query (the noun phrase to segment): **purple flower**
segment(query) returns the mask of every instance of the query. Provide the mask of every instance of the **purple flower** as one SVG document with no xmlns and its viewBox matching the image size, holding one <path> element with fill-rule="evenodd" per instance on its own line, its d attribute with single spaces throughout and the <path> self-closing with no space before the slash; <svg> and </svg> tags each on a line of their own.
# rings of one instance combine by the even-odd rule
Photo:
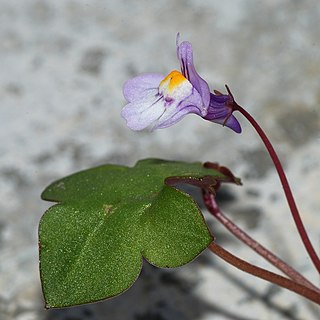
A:
<svg viewBox="0 0 320 320">
<path fill-rule="evenodd" d="M 231 95 L 225 95 L 215 90 L 216 94 L 210 93 L 210 102 L 207 114 L 204 119 L 229 127 L 237 133 L 241 133 L 241 127 L 239 123 L 232 113 L 233 113 L 235 105 L 236 104 Z"/>
<path fill-rule="evenodd" d="M 190 113 L 196 114 L 207 120 L 224 125 L 239 133 L 241 132 L 241 126 L 232 114 L 233 110 L 233 99 L 231 95 L 224 95 L 215 91 L 215 94 L 210 93 L 209 87 L 206 81 L 199 76 L 194 67 L 192 45 L 188 42 L 182 42 L 179 46 L 177 42 L 177 55 L 180 62 L 181 72 L 175 70 L 166 75 L 150 73 L 140 75 L 127 81 L 124 85 L 123 92 L 128 103 L 123 109 L 121 115 L 126 121 L 128 127 L 134 130 L 142 130 L 148 127 L 152 130 L 160 128 L 166 128 L 178 122 L 186 115 Z"/>
</svg>

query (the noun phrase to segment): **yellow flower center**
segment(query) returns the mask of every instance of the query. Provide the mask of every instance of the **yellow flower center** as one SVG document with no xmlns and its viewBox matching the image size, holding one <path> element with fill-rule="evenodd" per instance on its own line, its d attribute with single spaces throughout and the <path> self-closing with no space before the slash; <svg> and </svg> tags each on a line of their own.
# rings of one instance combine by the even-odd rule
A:
<svg viewBox="0 0 320 320">
<path fill-rule="evenodd" d="M 165 99 L 166 102 L 171 103 L 174 101 L 178 102 L 184 99 L 189 96 L 192 92 L 192 86 L 190 82 L 178 71 L 175 70 L 171 72 L 160 82 L 159 89 L 159 93 L 162 94 Z"/>
</svg>

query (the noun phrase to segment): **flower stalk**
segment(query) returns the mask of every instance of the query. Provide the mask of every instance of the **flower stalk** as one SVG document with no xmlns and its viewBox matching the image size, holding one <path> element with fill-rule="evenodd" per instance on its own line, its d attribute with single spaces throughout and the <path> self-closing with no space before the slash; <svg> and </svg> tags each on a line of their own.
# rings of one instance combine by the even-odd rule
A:
<svg viewBox="0 0 320 320">
<path fill-rule="evenodd" d="M 216 255 L 228 263 L 241 270 L 245 272 L 287 289 L 296 293 L 303 297 L 320 305 L 320 293 L 308 287 L 294 281 L 295 280 L 288 279 L 284 277 L 259 267 L 253 265 L 235 256 L 212 241 L 208 248 Z"/>
<path fill-rule="evenodd" d="M 315 286 L 308 280 L 298 272 L 258 242 L 251 237 L 237 225 L 225 216 L 220 209 L 216 202 L 213 194 L 207 191 L 203 191 L 203 196 L 204 202 L 209 212 L 221 223 L 236 237 L 241 241 L 248 246 L 257 253 L 290 278 L 296 282 L 320 293 L 320 289 Z"/>
<path fill-rule="evenodd" d="M 228 86 L 226 85 L 227 90 L 232 99 L 233 111 L 239 111 L 250 123 L 254 128 L 260 137 L 264 144 L 273 162 L 278 174 L 293 218 L 302 241 L 316 269 L 320 274 L 320 260 L 310 240 L 303 223 L 301 218 L 288 181 L 279 158 L 272 145 L 270 141 L 263 130 L 260 126 L 251 115 L 251 114 L 242 107 L 236 103 L 230 90 Z"/>
</svg>

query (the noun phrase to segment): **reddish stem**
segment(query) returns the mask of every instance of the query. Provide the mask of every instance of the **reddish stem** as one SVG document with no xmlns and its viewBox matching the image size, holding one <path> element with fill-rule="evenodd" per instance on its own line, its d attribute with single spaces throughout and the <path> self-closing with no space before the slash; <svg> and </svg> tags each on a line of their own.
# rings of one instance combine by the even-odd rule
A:
<svg viewBox="0 0 320 320">
<path fill-rule="evenodd" d="M 209 212 L 231 232 L 235 236 L 240 240 L 251 248 L 270 263 L 292 279 L 298 283 L 307 287 L 320 293 L 320 290 L 298 272 L 286 263 L 281 259 L 267 249 L 258 242 L 252 238 L 244 231 L 240 228 L 223 214 L 220 210 L 215 200 L 214 195 L 208 192 L 203 192 L 203 196 L 204 202 Z"/>
<path fill-rule="evenodd" d="M 232 99 L 232 103 L 233 111 L 239 111 L 251 124 L 255 129 L 259 135 L 268 151 L 271 158 L 274 164 L 280 179 L 285 195 L 293 217 L 295 223 L 300 236 L 305 247 L 314 265 L 320 274 L 320 260 L 309 238 L 302 221 L 298 210 L 290 187 L 284 171 L 280 161 L 271 143 L 261 127 L 249 113 L 243 108 L 237 104 L 234 100 L 230 89 L 226 86 L 227 89 Z"/>
<path fill-rule="evenodd" d="M 320 305 L 320 293 L 314 290 L 296 282 L 271 272 L 259 267 L 257 267 L 235 256 L 221 247 L 217 243 L 212 242 L 208 247 L 212 252 L 221 258 L 235 267 L 245 272 L 265 280 L 273 283 L 296 293 Z"/>
</svg>

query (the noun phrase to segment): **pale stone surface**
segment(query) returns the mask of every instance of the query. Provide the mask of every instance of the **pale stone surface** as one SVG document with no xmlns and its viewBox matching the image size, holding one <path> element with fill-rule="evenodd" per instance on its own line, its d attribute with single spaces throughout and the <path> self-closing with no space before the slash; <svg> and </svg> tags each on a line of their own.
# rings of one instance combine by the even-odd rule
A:
<svg viewBox="0 0 320 320">
<path fill-rule="evenodd" d="M 44 311 L 38 272 L 37 225 L 42 214 L 49 204 L 41 202 L 39 196 L 44 187 L 54 179 L 91 166 L 108 162 L 132 165 L 140 158 L 151 157 L 192 161 L 219 161 L 244 178 L 244 187 L 230 187 L 221 194 L 230 201 L 222 201 L 222 208 L 251 234 L 276 252 L 315 282 L 320 282 L 298 238 L 270 161 L 250 126 L 241 118 L 244 131 L 240 137 L 229 130 L 191 116 L 171 128 L 154 132 L 132 133 L 118 114 L 125 103 L 121 93 L 123 81 L 141 72 L 167 72 L 179 67 L 175 54 L 175 35 L 179 31 L 183 39 L 193 42 L 197 69 L 212 87 L 222 91 L 224 83 L 229 84 L 239 102 L 255 115 L 275 143 L 285 165 L 307 228 L 314 243 L 319 249 L 320 201 L 318 195 L 320 176 L 319 92 L 320 58 L 319 28 L 320 8 L 317 0 L 301 1 L 192 1 L 180 0 L 136 1 L 0 0 L 0 142 L 0 320 L 66 319 L 133 319 L 138 320 L 179 319 L 319 319 L 319 309 L 296 295 L 276 288 L 233 269 L 206 252 L 191 264 L 176 270 L 160 270 L 146 265 L 140 278 L 132 288 L 121 296 L 101 303 L 75 308 L 50 311 Z M 237 254 L 265 267 L 270 266 L 230 237 L 217 223 L 210 220 L 218 241 Z"/>
</svg>

